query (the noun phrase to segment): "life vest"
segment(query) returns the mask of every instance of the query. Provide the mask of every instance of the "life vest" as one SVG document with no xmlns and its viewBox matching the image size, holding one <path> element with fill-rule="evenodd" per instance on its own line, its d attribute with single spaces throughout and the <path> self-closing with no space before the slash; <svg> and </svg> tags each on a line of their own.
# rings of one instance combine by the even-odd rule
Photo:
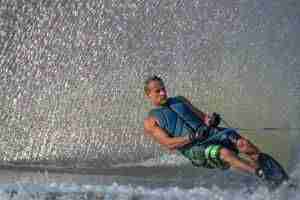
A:
<svg viewBox="0 0 300 200">
<path fill-rule="evenodd" d="M 149 112 L 149 116 L 155 117 L 158 121 L 159 127 L 163 129 L 172 137 L 183 136 L 188 135 L 192 131 L 196 131 L 200 128 L 202 128 L 206 126 L 202 120 L 196 115 L 184 101 L 181 97 L 172 97 L 167 99 L 167 103 L 163 105 L 153 109 Z"/>
</svg>

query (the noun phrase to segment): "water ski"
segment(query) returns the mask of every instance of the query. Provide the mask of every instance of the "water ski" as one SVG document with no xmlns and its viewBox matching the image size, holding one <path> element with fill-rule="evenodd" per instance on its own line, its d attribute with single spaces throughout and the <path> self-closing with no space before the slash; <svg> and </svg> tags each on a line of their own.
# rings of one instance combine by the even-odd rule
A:
<svg viewBox="0 0 300 200">
<path fill-rule="evenodd" d="M 275 189 L 280 186 L 283 182 L 285 182 L 289 180 L 289 177 L 282 166 L 273 158 L 269 155 L 264 153 L 260 153 L 258 159 L 258 163 L 264 174 L 264 181 L 270 189 Z"/>
</svg>

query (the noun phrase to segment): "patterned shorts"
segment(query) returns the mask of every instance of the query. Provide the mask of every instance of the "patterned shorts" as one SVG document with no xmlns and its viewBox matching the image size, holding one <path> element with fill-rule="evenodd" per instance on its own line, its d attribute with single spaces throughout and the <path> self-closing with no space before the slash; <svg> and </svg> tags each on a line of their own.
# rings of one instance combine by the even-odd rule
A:
<svg viewBox="0 0 300 200">
<path fill-rule="evenodd" d="M 236 147 L 235 143 L 241 136 L 233 129 L 221 129 L 220 131 L 215 133 L 211 136 L 204 142 L 192 145 L 190 147 L 180 150 L 182 154 L 186 157 L 191 160 L 191 161 L 195 166 L 199 166 L 209 168 L 213 168 L 228 169 L 230 166 L 220 158 L 220 149 L 225 148 L 229 149 L 238 154 L 239 153 Z"/>
</svg>

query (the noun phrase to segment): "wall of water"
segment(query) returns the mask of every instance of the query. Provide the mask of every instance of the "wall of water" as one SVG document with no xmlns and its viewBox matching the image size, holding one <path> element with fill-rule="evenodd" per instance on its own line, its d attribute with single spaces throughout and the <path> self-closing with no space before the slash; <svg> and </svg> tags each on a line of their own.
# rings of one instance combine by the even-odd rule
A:
<svg viewBox="0 0 300 200">
<path fill-rule="evenodd" d="M 221 113 L 233 126 L 247 128 L 278 127 L 296 127 L 299 122 L 300 67 L 300 38 L 300 5 L 298 0 L 281 0 L 251 1 L 244 0 L 160 1 L 156 0 L 142 1 L 93 1 L 54 1 L 50 0 L 36 1 L 1 0 L 0 5 L 0 144 L 0 159 L 4 161 L 71 161 L 76 164 L 84 161 L 99 165 L 142 160 L 160 155 L 161 149 L 143 134 L 142 122 L 151 105 L 145 101 L 143 90 L 143 82 L 149 75 L 157 74 L 164 78 L 170 95 L 184 95 L 203 110 L 209 112 L 216 111 Z"/>
</svg>

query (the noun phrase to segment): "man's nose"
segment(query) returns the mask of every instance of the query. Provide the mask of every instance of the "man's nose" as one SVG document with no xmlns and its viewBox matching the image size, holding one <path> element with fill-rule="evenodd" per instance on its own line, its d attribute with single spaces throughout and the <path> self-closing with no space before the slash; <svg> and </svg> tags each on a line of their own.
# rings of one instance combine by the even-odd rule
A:
<svg viewBox="0 0 300 200">
<path fill-rule="evenodd" d="M 163 96 L 164 94 L 165 96 L 166 92 L 165 90 L 161 90 L 159 94 Z"/>
</svg>

